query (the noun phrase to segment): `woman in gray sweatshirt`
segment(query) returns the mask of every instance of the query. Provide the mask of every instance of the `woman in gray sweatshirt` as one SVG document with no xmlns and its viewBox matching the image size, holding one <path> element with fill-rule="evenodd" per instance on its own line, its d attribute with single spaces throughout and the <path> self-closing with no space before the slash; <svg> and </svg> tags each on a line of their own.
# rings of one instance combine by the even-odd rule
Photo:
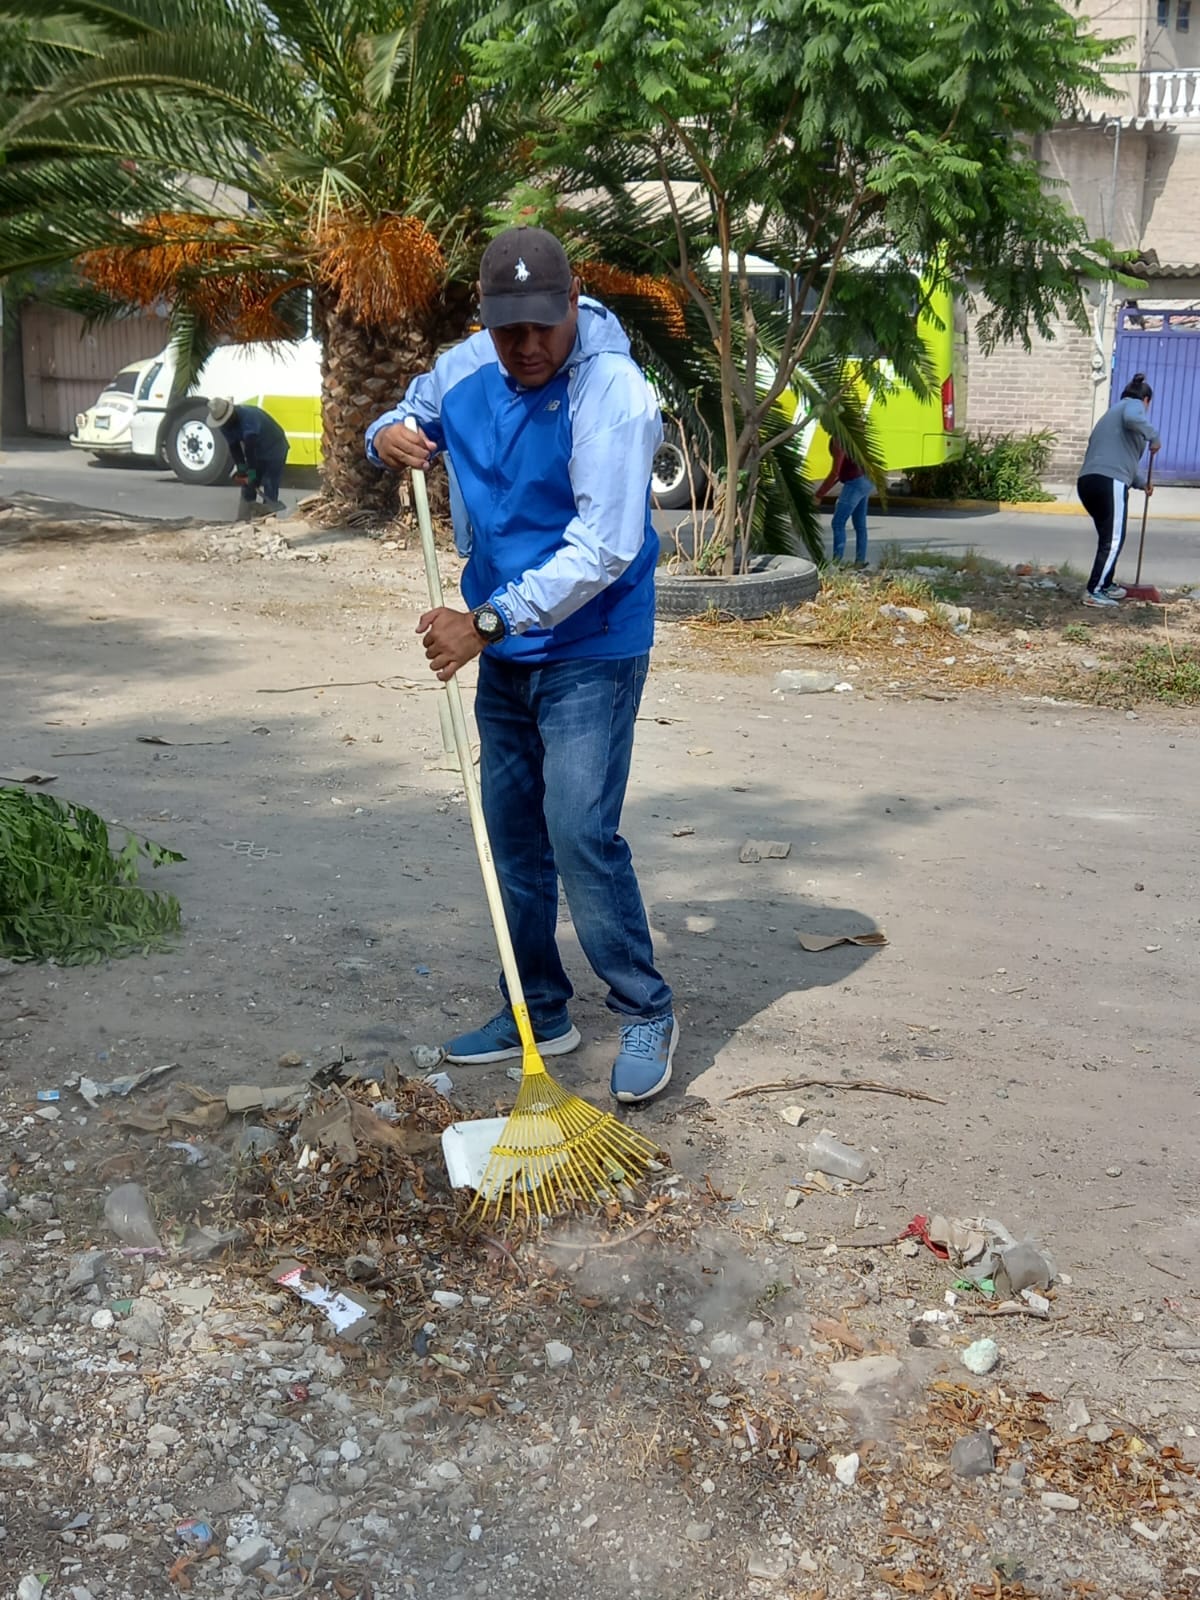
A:
<svg viewBox="0 0 1200 1600">
<path fill-rule="evenodd" d="M 1139 462 L 1148 443 L 1151 457 L 1160 449 L 1160 436 L 1150 421 L 1148 412 L 1153 393 L 1141 372 L 1130 380 L 1119 399 L 1100 419 L 1091 433 L 1077 485 L 1079 498 L 1097 527 L 1097 552 L 1082 604 L 1099 608 L 1116 606 L 1128 591 L 1115 583 L 1115 568 L 1125 538 L 1129 487 L 1144 488 L 1148 495 L 1152 490 Z"/>
</svg>

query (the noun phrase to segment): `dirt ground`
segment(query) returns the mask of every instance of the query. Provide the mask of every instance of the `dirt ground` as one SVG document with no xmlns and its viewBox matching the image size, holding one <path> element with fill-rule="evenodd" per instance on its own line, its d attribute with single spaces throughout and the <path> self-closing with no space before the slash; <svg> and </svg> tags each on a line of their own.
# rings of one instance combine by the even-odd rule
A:
<svg viewBox="0 0 1200 1600">
<path fill-rule="evenodd" d="M 753 1331 L 764 1292 L 779 1278 L 800 1311 L 873 1306 L 853 1244 L 895 1237 L 916 1213 L 992 1218 L 1046 1247 L 1060 1275 L 1052 1330 L 1020 1317 L 1001 1325 L 1011 1403 L 1079 1397 L 1100 1417 L 1194 1464 L 1200 1454 L 1200 1164 L 1195 1157 L 1200 754 L 1195 711 L 1053 703 L 1022 660 L 1032 641 L 957 639 L 953 648 L 1018 664 L 984 690 L 782 645 L 737 647 L 704 629 L 663 626 L 642 712 L 626 820 L 664 971 L 675 988 L 682 1037 L 671 1091 L 637 1117 L 688 1183 L 726 1198 L 700 1229 L 706 1251 L 755 1264 L 738 1313 Z M 38 1125 L 33 1092 L 167 1062 L 210 1091 L 289 1078 L 277 1060 L 391 1062 L 491 1014 L 496 966 L 460 785 L 441 743 L 437 700 L 412 629 L 424 588 L 414 553 L 360 536 L 243 534 L 19 517 L 0 527 L 0 777 L 56 773 L 50 788 L 185 854 L 159 876 L 183 904 L 185 934 L 173 952 L 80 969 L 21 968 L 0 978 L 0 1099 L 8 1108 L 0 1173 L 100 1206 L 105 1182 L 88 1155 L 116 1137 L 105 1118 Z M 952 1523 L 958 1531 L 940 1569 L 871 1553 L 835 1479 L 770 1531 L 758 1526 L 768 1489 L 746 1483 L 726 1529 L 695 1536 L 706 1496 L 651 1451 L 638 1501 L 661 1499 L 678 1534 L 641 1567 L 597 1549 L 576 1558 L 593 1594 L 700 1595 L 1170 1595 L 1200 1592 L 1194 1495 L 1144 1538 L 1114 1514 L 1031 1513 L 1028 1546 L 1043 1553 L 1024 1574 L 986 1563 L 1002 1543 L 994 1502 L 942 1475 L 919 1544 Z M 430 1524 L 406 1574 L 340 1594 L 566 1593 L 531 1524 L 511 1537 L 521 1565 L 474 1568 L 475 1534 L 459 1579 L 417 1559 L 451 1535 Z M 950 1286 L 943 1268 L 874 1251 L 896 1338 L 880 1322 L 864 1348 L 899 1348 L 911 1383 L 943 1381 L 975 1324 L 939 1332 L 932 1361 L 904 1333 Z M 563 935 L 585 1047 L 554 1069 L 565 1084 L 604 1104 L 616 1030 L 568 926 Z M 810 1190 L 792 1211 L 784 1197 L 804 1182 L 808 1139 L 823 1127 L 872 1157 L 875 1176 L 852 1196 Z M 84 1241 L 85 1223 L 47 1251 L 18 1227 L 0 1287 L 10 1328 L 31 1280 Z M 705 1280 L 686 1235 L 671 1241 L 685 1284 L 662 1290 L 655 1315 L 684 1335 Z M 455 1098 L 477 1109 L 512 1097 L 500 1068 L 455 1072 Z M 855 687 L 839 695 L 780 692 L 776 672 L 830 664 Z M 796 935 L 878 929 L 889 943 L 806 954 Z M 36 1494 L 7 1574 L 57 1571 L 33 1558 Z M 745 839 L 790 841 L 789 857 L 740 864 Z M 900 1516 L 883 1479 L 864 1513 L 875 1527 Z M 87 1578 L 92 1595 L 122 1595 L 121 1562 Z M 810 1077 L 830 1086 L 729 1098 L 750 1087 Z M 584 1452 L 572 1459 L 570 1505 L 590 1504 Z M 756 1380 L 785 1361 L 772 1320 Z M 165 1560 L 128 1593 L 171 1593 Z M 565 1403 L 553 1412 L 556 1442 L 583 1425 Z M 492 1483 L 490 1505 L 520 1504 L 520 1483 Z M 859 1079 L 934 1098 L 849 1090 Z M 793 1103 L 809 1112 L 799 1129 L 779 1115 Z"/>
</svg>

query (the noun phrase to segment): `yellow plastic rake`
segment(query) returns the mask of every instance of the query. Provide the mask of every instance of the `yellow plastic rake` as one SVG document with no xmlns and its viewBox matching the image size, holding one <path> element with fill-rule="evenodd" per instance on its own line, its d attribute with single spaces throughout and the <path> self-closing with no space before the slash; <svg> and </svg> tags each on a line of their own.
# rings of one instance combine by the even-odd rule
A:
<svg viewBox="0 0 1200 1600">
<path fill-rule="evenodd" d="M 492 1150 L 470 1211 L 484 1218 L 553 1213 L 580 1201 L 592 1203 L 619 1184 L 637 1181 L 656 1152 L 655 1144 L 611 1115 L 561 1087 L 549 1074 L 538 1049 L 525 1000 L 488 835 L 458 679 L 455 675 L 444 683 L 455 746 L 487 900 L 511 1006 L 522 1047 L 522 1076 L 515 1106 Z M 431 607 L 444 605 L 424 472 L 413 470 L 412 483 Z"/>
</svg>

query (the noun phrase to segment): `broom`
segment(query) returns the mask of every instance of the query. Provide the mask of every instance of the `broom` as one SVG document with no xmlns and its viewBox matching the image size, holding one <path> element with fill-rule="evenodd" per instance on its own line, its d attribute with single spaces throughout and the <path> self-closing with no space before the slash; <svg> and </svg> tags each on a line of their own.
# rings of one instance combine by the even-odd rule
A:
<svg viewBox="0 0 1200 1600">
<path fill-rule="evenodd" d="M 538 1050 L 521 983 L 490 845 L 457 675 L 443 684 L 474 838 L 511 1007 L 522 1047 L 522 1077 L 515 1105 L 490 1156 L 470 1210 L 483 1218 L 516 1217 L 517 1213 L 548 1214 L 568 1208 L 574 1201 L 594 1202 L 617 1185 L 641 1174 L 658 1149 L 651 1141 L 578 1096 L 566 1091 L 550 1076 Z M 411 475 L 431 608 L 444 604 L 424 472 L 414 468 Z"/>
</svg>

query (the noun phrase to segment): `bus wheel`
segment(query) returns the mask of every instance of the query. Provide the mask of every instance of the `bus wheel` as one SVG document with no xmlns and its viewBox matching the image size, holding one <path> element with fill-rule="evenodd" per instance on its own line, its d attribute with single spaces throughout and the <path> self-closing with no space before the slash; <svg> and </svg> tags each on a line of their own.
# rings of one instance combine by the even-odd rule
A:
<svg viewBox="0 0 1200 1600">
<path fill-rule="evenodd" d="M 659 508 L 667 510 L 691 508 L 694 493 L 698 502 L 703 503 L 707 479 L 702 467 L 692 458 L 689 473 L 689 456 L 683 434 L 677 423 L 664 421 L 664 439 L 656 451 L 652 462 L 651 489 L 654 501 Z"/>
<path fill-rule="evenodd" d="M 169 418 L 164 435 L 164 446 L 167 463 L 181 482 L 198 485 L 212 485 L 227 482 L 232 475 L 233 460 L 225 440 L 218 430 L 211 429 L 206 421 L 207 402 L 201 401 L 182 408 Z"/>
</svg>

